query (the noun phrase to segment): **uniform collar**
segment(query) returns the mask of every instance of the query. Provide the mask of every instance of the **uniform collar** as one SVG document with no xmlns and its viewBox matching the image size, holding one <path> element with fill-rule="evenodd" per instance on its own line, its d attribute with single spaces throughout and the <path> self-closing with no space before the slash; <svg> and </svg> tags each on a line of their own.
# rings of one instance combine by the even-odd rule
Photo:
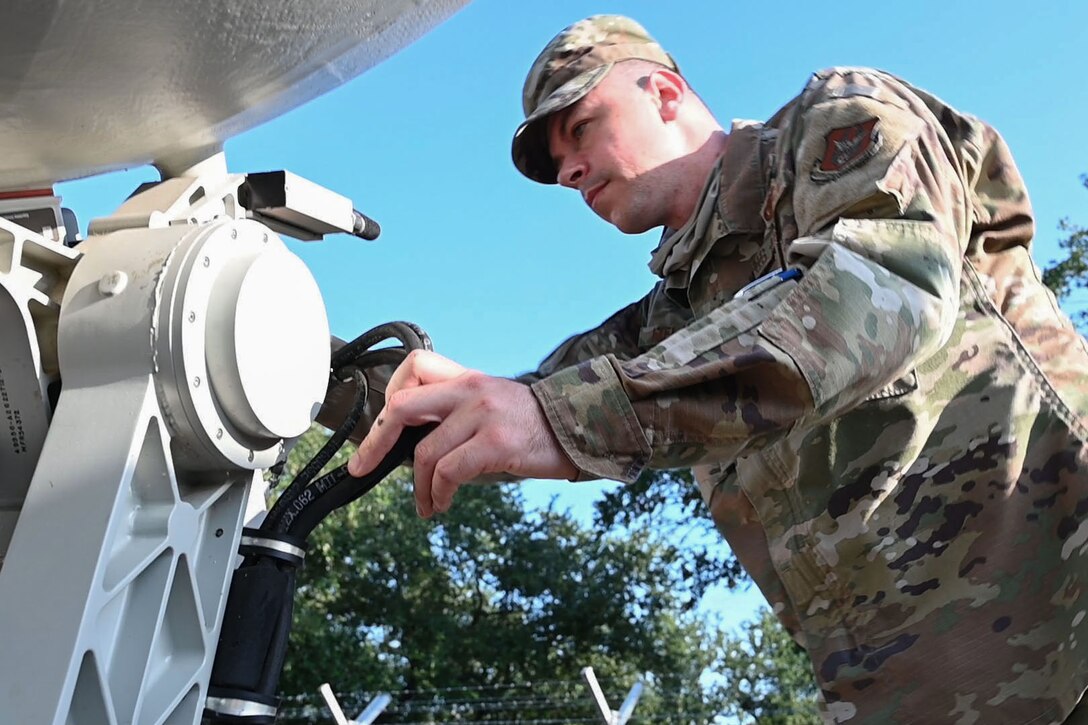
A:
<svg viewBox="0 0 1088 725">
<path fill-rule="evenodd" d="M 755 121 L 734 121 L 723 152 L 706 180 L 700 200 L 688 221 L 678 230 L 665 229 L 658 247 L 653 251 L 649 267 L 658 276 L 669 279 L 669 287 L 686 286 L 688 277 L 715 241 L 726 235 L 738 232 L 760 232 L 765 227 L 761 212 L 765 189 L 764 154 L 761 148 L 768 133 L 763 124 Z"/>
</svg>

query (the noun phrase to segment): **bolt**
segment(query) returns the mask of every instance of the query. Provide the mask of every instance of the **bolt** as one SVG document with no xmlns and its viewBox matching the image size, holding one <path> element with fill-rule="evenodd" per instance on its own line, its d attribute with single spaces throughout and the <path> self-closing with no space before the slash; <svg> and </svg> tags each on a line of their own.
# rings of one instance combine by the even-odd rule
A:
<svg viewBox="0 0 1088 725">
<path fill-rule="evenodd" d="M 222 439 L 224 434 L 223 428 L 219 428 L 216 433 L 216 439 Z"/>
<path fill-rule="evenodd" d="M 263 233 L 262 236 L 262 242 L 267 243 L 269 239 L 269 237 L 267 233 Z"/>
<path fill-rule="evenodd" d="M 188 320 L 190 323 L 195 322 L 196 318 L 196 315 L 194 311 L 191 311 L 188 316 Z"/>
<path fill-rule="evenodd" d="M 206 256 L 203 259 L 203 266 L 205 267 L 209 267 L 210 265 L 210 258 Z"/>
<path fill-rule="evenodd" d="M 221 528 L 217 528 L 215 532 L 215 537 L 218 538 L 222 537 L 225 531 Z"/>
<path fill-rule="evenodd" d="M 201 378 L 198 376 L 193 378 L 193 386 L 198 388 L 201 384 Z"/>
<path fill-rule="evenodd" d="M 100 278 L 98 286 L 100 293 L 106 296 L 114 296 L 121 293 L 127 285 L 128 281 L 128 277 L 126 273 L 118 270 L 108 273 Z"/>
<path fill-rule="evenodd" d="M 250 450 L 249 453 L 248 459 L 251 463 L 253 461 L 255 456 L 254 451 Z"/>
<path fill-rule="evenodd" d="M 237 239 L 238 235 L 238 233 L 236 229 L 232 229 L 231 232 L 231 238 L 233 239 Z"/>
</svg>

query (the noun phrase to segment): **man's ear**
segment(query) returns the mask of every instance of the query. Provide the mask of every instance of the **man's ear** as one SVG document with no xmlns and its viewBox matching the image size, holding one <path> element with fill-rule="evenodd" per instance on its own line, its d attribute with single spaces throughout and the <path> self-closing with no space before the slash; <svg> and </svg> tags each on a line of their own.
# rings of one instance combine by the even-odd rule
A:
<svg viewBox="0 0 1088 725">
<path fill-rule="evenodd" d="M 676 119 L 686 94 L 687 87 L 685 82 L 679 74 L 669 69 L 662 68 L 653 70 L 648 78 L 647 89 L 653 94 L 658 106 L 663 121 L 671 121 Z"/>
</svg>

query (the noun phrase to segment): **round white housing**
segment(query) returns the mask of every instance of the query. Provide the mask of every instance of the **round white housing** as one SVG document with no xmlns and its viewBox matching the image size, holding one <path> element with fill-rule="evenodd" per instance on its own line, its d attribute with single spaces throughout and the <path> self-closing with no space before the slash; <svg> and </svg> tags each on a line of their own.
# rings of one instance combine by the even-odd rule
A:
<svg viewBox="0 0 1088 725">
<path fill-rule="evenodd" d="M 205 334 L 206 356 L 210 383 L 224 413 L 239 430 L 253 437 L 294 438 L 306 431 L 324 397 L 328 381 L 329 329 L 319 288 L 306 266 L 273 236 L 263 232 L 269 239 L 260 253 L 241 255 L 223 267 L 209 299 L 208 323 Z"/>
</svg>

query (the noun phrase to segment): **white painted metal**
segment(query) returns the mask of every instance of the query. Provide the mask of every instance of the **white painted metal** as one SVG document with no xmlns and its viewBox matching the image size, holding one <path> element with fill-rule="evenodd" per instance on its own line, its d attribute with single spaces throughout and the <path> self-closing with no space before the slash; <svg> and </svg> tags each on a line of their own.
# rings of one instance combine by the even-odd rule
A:
<svg viewBox="0 0 1088 725">
<path fill-rule="evenodd" d="M 405 46 L 460 8 L 467 0 L 152 0 L 136 3 L 127 0 L 12 0 L 4 3 L 0 33 L 0 189 L 45 186 L 57 181 L 153 162 L 175 177 L 222 146 L 223 141 L 340 85 Z"/>
<path fill-rule="evenodd" d="M 371 725 L 384 711 L 393 699 L 389 693 L 380 693 L 373 698 L 359 715 L 355 719 L 349 720 L 345 715 L 329 683 L 323 683 L 319 688 L 319 692 L 324 698 L 336 725 Z"/>
<path fill-rule="evenodd" d="M 307 430 L 323 400 L 327 388 L 330 333 L 319 288 L 303 262 L 284 247 L 261 225 L 246 223 L 272 247 L 252 258 L 239 259 L 232 265 L 229 278 L 225 272 L 214 284 L 212 309 L 222 313 L 209 318 L 207 360 L 212 383 L 221 402 L 236 411 L 234 423 L 254 437 L 296 438 Z M 286 337 L 284 330 L 295 333 Z"/>
<path fill-rule="evenodd" d="M 74 251 L 0 217 L 0 332 L 4 340 L 0 347 L 0 563 L 4 557 L 44 442 L 52 412 L 48 387 L 58 381 L 56 337 L 61 297 L 79 254 Z"/>
<path fill-rule="evenodd" d="M 0 722 L 58 725 L 197 725 L 201 716 L 242 523 L 262 511 L 261 472 L 283 453 L 282 437 L 301 433 L 323 398 L 329 351 L 328 324 L 314 280 L 268 228 L 246 218 L 236 199 L 241 176 L 226 174 L 222 141 L 337 86 L 406 45 L 468 0 L 151 0 L 14 0 L 5 3 L 0 28 L 0 190 L 45 187 L 58 181 L 151 162 L 163 171 L 164 182 L 130 199 L 113 216 L 91 222 L 88 239 L 76 251 L 0 218 L 0 506 Z M 49 385 L 63 383 L 55 412 L 49 402 Z"/>
<path fill-rule="evenodd" d="M 51 195 L 30 197 L 18 197 L 0 200 L 0 217 L 17 224 L 39 234 L 48 241 L 63 243 L 68 235 L 64 226 L 67 221 L 62 213 L 60 197 Z"/>
<path fill-rule="evenodd" d="M 602 719 L 603 725 L 612 725 L 614 714 L 609 705 L 599 684 L 592 667 L 585 667 L 580 671 L 589 688 L 591 697 L 592 697 Z"/>
<path fill-rule="evenodd" d="M 329 683 L 323 683 L 319 688 L 319 692 L 325 700 L 328 707 L 334 719 L 335 725 L 349 725 L 349 722 L 337 700 L 333 692 Z"/>
<path fill-rule="evenodd" d="M 371 700 L 363 711 L 357 717 L 354 722 L 358 725 L 371 725 L 382 713 L 391 702 L 393 698 L 387 693 L 381 693 Z"/>
<path fill-rule="evenodd" d="M 615 715 L 615 725 L 625 725 L 632 715 L 635 708 L 644 688 L 643 682 L 639 679 L 632 687 L 621 706 Z"/>
<path fill-rule="evenodd" d="M 584 667 L 581 672 L 600 715 L 603 725 L 625 725 L 631 717 L 644 688 L 643 682 L 641 678 L 635 683 L 629 692 L 619 710 L 612 710 L 599 684 L 592 667 Z"/>
<path fill-rule="evenodd" d="M 261 507 L 261 472 L 282 453 L 282 433 L 303 430 L 324 396 L 329 360 L 328 324 L 315 281 L 270 229 L 240 217 L 229 179 L 220 166 L 208 178 L 175 180 L 132 199 L 118 218 L 93 225 L 108 232 L 88 237 L 62 291 L 56 347 L 63 388 L 0 574 L 0 707 L 4 722 L 56 725 L 195 725 L 200 720 L 243 520 Z M 273 386 L 254 362 L 265 358 L 279 383 Z M 193 188 L 220 191 L 219 198 L 191 195 Z M 284 340 L 301 340 L 302 353 L 285 350 Z M 238 334 L 238 327 L 263 333 L 251 338 Z M 287 296 L 298 305 L 289 311 L 281 301 Z M 188 210 L 177 198 L 195 199 Z"/>
<path fill-rule="evenodd" d="M 169 434 L 149 375 L 64 392 L 0 577 L 0 670 L 3 674 L 0 704 L 6 722 L 50 725 L 197 724 L 201 712 L 247 494 L 260 473 L 237 471 L 211 475 L 180 471 L 171 455 Z"/>
</svg>

